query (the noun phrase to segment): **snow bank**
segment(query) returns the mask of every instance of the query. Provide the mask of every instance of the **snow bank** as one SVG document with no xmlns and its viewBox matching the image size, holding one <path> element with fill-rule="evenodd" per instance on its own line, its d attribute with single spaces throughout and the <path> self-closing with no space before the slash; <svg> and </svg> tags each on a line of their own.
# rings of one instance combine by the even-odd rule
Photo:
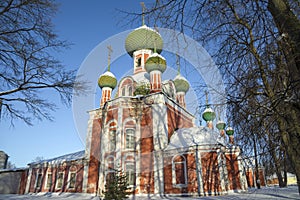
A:
<svg viewBox="0 0 300 200">
<path fill-rule="evenodd" d="M 182 148 L 198 145 L 214 145 L 221 144 L 225 146 L 225 142 L 224 138 L 220 137 L 219 133 L 206 127 L 200 126 L 202 127 L 195 127 L 178 129 L 172 136 L 169 144 L 166 148 L 165 150 L 169 150 L 173 149 Z"/>
</svg>

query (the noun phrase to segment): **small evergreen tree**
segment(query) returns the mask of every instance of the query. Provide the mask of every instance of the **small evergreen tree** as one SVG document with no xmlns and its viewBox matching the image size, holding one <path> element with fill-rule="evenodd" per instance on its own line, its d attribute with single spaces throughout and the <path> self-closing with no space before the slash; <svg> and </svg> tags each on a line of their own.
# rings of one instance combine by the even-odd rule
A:
<svg viewBox="0 0 300 200">
<path fill-rule="evenodd" d="M 150 93 L 150 85 L 148 84 L 140 84 L 142 85 L 138 85 L 135 90 L 134 93 L 135 97 L 137 95 L 146 95 Z"/>
<path fill-rule="evenodd" d="M 127 190 L 129 189 L 128 187 L 127 178 L 126 174 L 121 171 L 123 170 L 117 171 L 119 170 L 115 170 L 115 173 L 109 177 L 105 186 L 106 190 L 104 193 L 105 197 L 106 200 L 119 200 L 128 198 L 128 195 L 131 193 Z"/>
</svg>

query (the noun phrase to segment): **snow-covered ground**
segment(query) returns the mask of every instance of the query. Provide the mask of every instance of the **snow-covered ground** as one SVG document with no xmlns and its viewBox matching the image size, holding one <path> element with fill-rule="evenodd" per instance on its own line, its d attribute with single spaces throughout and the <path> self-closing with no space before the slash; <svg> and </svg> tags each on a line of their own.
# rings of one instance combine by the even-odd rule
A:
<svg viewBox="0 0 300 200">
<path fill-rule="evenodd" d="M 300 198 L 298 191 L 297 186 L 290 186 L 287 188 L 272 187 L 274 186 L 270 187 L 265 187 L 259 190 L 255 189 L 251 189 L 246 193 L 237 193 L 220 196 L 216 196 L 194 197 L 158 197 L 160 196 L 131 197 L 130 199 L 140 200 L 153 199 L 160 199 L 181 200 L 188 199 L 192 200 L 193 199 L 208 200 L 208 199 L 212 200 L 216 200 L 220 199 L 225 200 L 244 200 L 242 199 L 251 200 L 261 200 L 261 199 L 265 200 L 276 199 L 280 200 L 285 199 L 299 200 Z M 92 195 L 86 194 L 63 193 L 63 194 L 54 193 L 50 194 L 42 194 L 20 195 L 8 195 L 0 194 L 0 200 L 58 200 L 99 200 L 99 198 Z"/>
</svg>

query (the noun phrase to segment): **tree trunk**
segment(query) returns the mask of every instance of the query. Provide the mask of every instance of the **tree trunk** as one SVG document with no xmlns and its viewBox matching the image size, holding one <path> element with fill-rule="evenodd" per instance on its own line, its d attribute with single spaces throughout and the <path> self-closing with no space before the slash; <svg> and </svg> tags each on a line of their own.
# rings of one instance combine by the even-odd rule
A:
<svg viewBox="0 0 300 200">
<path fill-rule="evenodd" d="M 300 51 L 299 47 L 300 43 L 300 22 L 297 17 L 292 11 L 289 4 L 286 0 L 269 0 L 268 3 L 268 9 L 272 15 L 275 23 L 281 35 L 287 37 L 287 42 L 288 42 L 291 49 L 290 50 L 290 54 L 293 56 L 294 64 L 289 65 L 290 71 L 291 72 L 295 73 L 290 75 L 292 75 L 294 80 L 299 80 L 300 68 Z"/>
<path fill-rule="evenodd" d="M 296 100 L 289 102 L 283 102 L 282 106 L 285 110 L 283 115 L 279 117 L 278 122 L 282 137 L 286 150 L 288 156 L 291 160 L 292 166 L 296 174 L 299 194 L 300 194 L 300 147 L 300 124 L 299 126 L 300 113 L 298 99 L 299 91 L 300 64 L 300 22 L 291 10 L 288 1 L 284 0 L 268 0 L 268 9 L 273 17 L 275 24 L 284 40 L 285 44 L 282 50 L 286 56 L 288 62 L 287 64 L 292 91 L 295 96 Z"/>
<path fill-rule="evenodd" d="M 278 179 L 279 187 L 285 187 L 283 186 L 284 184 L 284 183 L 281 171 L 280 169 L 276 168 L 276 174 Z"/>
<path fill-rule="evenodd" d="M 279 127 L 282 137 L 283 142 L 285 146 L 287 154 L 291 161 L 292 168 L 294 169 L 297 179 L 298 191 L 300 195 L 300 158 L 299 160 L 300 152 L 300 147 L 299 149 L 300 143 L 300 133 L 298 121 L 294 121 L 294 123 L 291 123 L 292 119 L 286 118 L 288 119 L 279 119 Z M 292 113 L 289 115 L 293 115 L 291 117 L 296 113 Z"/>
<path fill-rule="evenodd" d="M 284 166 L 284 183 L 283 187 L 287 187 L 287 159 L 286 152 L 284 152 L 284 162 L 283 160 Z"/>
</svg>

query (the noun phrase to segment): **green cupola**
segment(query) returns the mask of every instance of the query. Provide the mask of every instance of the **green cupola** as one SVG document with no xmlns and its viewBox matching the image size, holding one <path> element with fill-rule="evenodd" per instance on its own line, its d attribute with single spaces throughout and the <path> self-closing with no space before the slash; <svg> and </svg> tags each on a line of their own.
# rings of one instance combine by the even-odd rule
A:
<svg viewBox="0 0 300 200">
<path fill-rule="evenodd" d="M 117 84 L 117 80 L 115 76 L 109 71 L 107 71 L 99 77 L 98 82 L 98 86 L 102 89 L 104 87 L 108 87 L 113 89 L 115 88 Z"/>
<path fill-rule="evenodd" d="M 146 71 L 149 73 L 152 71 L 157 70 L 161 72 L 162 74 L 165 71 L 167 66 L 166 61 L 164 57 L 157 53 L 152 53 L 154 54 L 150 55 L 146 61 L 145 66 Z"/>
<path fill-rule="evenodd" d="M 133 56 L 133 52 L 138 50 L 145 49 L 149 49 L 153 51 L 154 52 L 155 48 L 157 53 L 161 53 L 161 52 L 163 48 L 163 41 L 161 36 L 158 32 L 153 29 L 146 26 L 147 25 L 143 25 L 130 33 L 129 33 L 125 41 L 125 48 L 127 52 L 130 56 Z"/>
<path fill-rule="evenodd" d="M 182 92 L 186 93 L 189 89 L 190 86 L 188 81 L 180 74 L 180 60 L 179 60 L 180 58 L 178 54 L 176 54 L 176 61 L 178 69 L 177 70 L 177 75 L 174 79 L 173 81 L 176 89 L 176 92 Z"/>
<path fill-rule="evenodd" d="M 207 122 L 209 121 L 213 121 L 215 119 L 216 115 L 214 111 L 208 106 L 207 107 L 204 111 L 202 115 L 203 119 Z"/>
<path fill-rule="evenodd" d="M 178 74 L 174 79 L 174 82 L 173 80 L 176 90 L 176 92 L 182 92 L 186 93 L 189 89 L 190 86 L 189 83 L 182 75 Z"/>
<path fill-rule="evenodd" d="M 231 136 L 235 133 L 234 132 L 233 128 L 229 126 L 226 130 L 226 134 L 229 136 Z"/>
<path fill-rule="evenodd" d="M 226 123 L 224 121 L 220 120 L 219 119 L 216 125 L 217 129 L 220 130 L 224 130 L 226 125 Z"/>
<path fill-rule="evenodd" d="M 109 87 L 109 88 L 113 89 L 115 88 L 117 84 L 117 80 L 113 73 L 110 72 L 110 70 L 111 64 L 110 66 L 111 60 L 111 55 L 112 51 L 113 51 L 111 46 L 109 46 L 107 47 L 109 51 L 108 54 L 108 64 L 107 71 L 99 77 L 98 81 L 98 85 L 101 89 L 105 87 Z"/>
</svg>

